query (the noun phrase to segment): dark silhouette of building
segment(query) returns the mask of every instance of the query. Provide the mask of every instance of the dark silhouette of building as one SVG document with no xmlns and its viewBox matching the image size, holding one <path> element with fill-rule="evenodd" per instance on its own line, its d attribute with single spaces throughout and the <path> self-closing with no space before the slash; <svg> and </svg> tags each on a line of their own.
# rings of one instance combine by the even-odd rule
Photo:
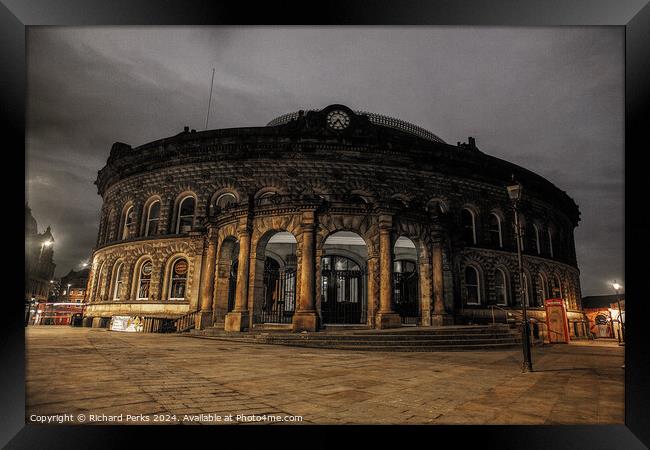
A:
<svg viewBox="0 0 650 450">
<path fill-rule="evenodd" d="M 27 203 L 25 206 L 25 300 L 28 302 L 44 302 L 48 299 L 51 282 L 53 278 L 55 267 L 53 260 L 53 254 L 54 240 L 49 225 L 43 233 L 38 232 L 37 222 L 33 216 L 30 208 Z"/>
</svg>

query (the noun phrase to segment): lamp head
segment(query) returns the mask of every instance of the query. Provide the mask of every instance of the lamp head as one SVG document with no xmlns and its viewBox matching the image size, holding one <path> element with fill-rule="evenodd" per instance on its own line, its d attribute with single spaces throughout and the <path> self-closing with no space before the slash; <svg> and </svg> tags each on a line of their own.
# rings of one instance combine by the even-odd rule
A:
<svg viewBox="0 0 650 450">
<path fill-rule="evenodd" d="M 523 189 L 522 185 L 513 178 L 513 180 L 507 185 L 507 189 L 510 200 L 515 201 L 519 201 L 521 198 Z"/>
<path fill-rule="evenodd" d="M 612 284 L 612 286 L 614 289 L 618 291 L 621 287 L 621 285 L 615 281 Z"/>
</svg>

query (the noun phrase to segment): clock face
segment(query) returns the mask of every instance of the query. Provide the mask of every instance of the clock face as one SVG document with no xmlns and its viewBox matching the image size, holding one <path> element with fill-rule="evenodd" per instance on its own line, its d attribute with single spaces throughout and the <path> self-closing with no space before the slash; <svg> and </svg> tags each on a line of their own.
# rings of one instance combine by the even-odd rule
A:
<svg viewBox="0 0 650 450">
<path fill-rule="evenodd" d="M 326 121 L 327 119 L 327 124 L 331 129 L 338 130 L 346 129 L 350 122 L 350 118 L 346 112 L 339 110 L 333 110 L 327 114 Z"/>
</svg>

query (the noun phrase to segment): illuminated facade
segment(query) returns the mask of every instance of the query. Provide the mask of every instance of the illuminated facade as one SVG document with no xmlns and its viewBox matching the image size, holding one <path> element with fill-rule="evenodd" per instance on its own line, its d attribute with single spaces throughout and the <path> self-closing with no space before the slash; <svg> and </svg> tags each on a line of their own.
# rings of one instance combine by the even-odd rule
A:
<svg viewBox="0 0 650 450">
<path fill-rule="evenodd" d="M 265 326 L 307 331 L 340 324 L 382 328 L 410 325 L 427 326 L 503 321 L 521 305 L 512 209 L 505 186 L 514 175 L 524 188 L 521 210 L 524 234 L 524 299 L 531 308 L 529 315 L 544 322 L 543 299 L 565 298 L 569 320 L 580 323 L 577 334 L 585 334 L 573 232 L 579 221 L 578 207 L 566 193 L 534 173 L 479 151 L 473 139 L 451 146 L 431 132 L 397 119 L 352 110 L 340 104 L 319 110 L 286 114 L 261 127 L 221 129 L 198 132 L 186 128 L 182 133 L 136 147 L 116 142 L 96 182 L 104 203 L 88 287 L 87 323 L 104 324 L 113 314 L 175 319 L 194 315 L 198 329 L 212 326 L 236 331 Z"/>
</svg>

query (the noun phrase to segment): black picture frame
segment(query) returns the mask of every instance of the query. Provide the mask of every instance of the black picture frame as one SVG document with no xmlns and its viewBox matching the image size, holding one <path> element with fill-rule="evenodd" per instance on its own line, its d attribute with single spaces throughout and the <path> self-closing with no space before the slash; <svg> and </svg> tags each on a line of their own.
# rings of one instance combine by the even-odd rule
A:
<svg viewBox="0 0 650 450">
<path fill-rule="evenodd" d="M 0 408 L 0 444 L 8 448 L 78 448 L 151 447 L 154 441 L 164 442 L 168 447 L 175 441 L 191 446 L 210 444 L 220 446 L 225 435 L 246 447 L 252 433 L 263 434 L 266 441 L 299 446 L 340 446 L 343 431 L 363 432 L 370 438 L 387 442 L 392 438 L 404 445 L 414 445 L 418 441 L 430 446 L 456 445 L 506 449 L 635 449 L 650 446 L 649 408 L 650 400 L 649 352 L 645 346 L 644 331 L 648 305 L 643 282 L 646 275 L 649 223 L 643 158 L 648 146 L 644 134 L 650 127 L 647 102 L 650 83 L 650 6 L 646 0 L 491 0 L 346 2 L 338 0 L 320 4 L 309 2 L 269 2 L 255 6 L 244 2 L 211 2 L 204 0 L 58 0 L 2 0 L 0 8 L 0 109 L 4 158 L 17 160 L 25 141 L 25 121 L 26 69 L 25 46 L 27 26 L 60 25 L 88 26 L 101 25 L 219 25 L 223 24 L 400 25 L 582 26 L 603 25 L 625 27 L 625 135 L 625 203 L 625 238 L 627 321 L 626 366 L 625 425 L 525 426 L 348 427 L 332 432 L 332 427 L 262 427 L 246 428 L 197 427 L 49 426 L 25 424 L 24 313 L 22 307 L 19 277 L 9 276 L 12 288 L 4 300 Z M 24 199 L 5 188 L 5 201 L 11 201 L 12 211 L 19 215 L 24 207 Z M 5 177 L 5 187 L 9 175 L 20 176 L 13 162 Z M 9 233 L 21 234 L 20 223 L 13 223 Z M 277 433 L 291 433 L 279 439 Z"/>
</svg>

